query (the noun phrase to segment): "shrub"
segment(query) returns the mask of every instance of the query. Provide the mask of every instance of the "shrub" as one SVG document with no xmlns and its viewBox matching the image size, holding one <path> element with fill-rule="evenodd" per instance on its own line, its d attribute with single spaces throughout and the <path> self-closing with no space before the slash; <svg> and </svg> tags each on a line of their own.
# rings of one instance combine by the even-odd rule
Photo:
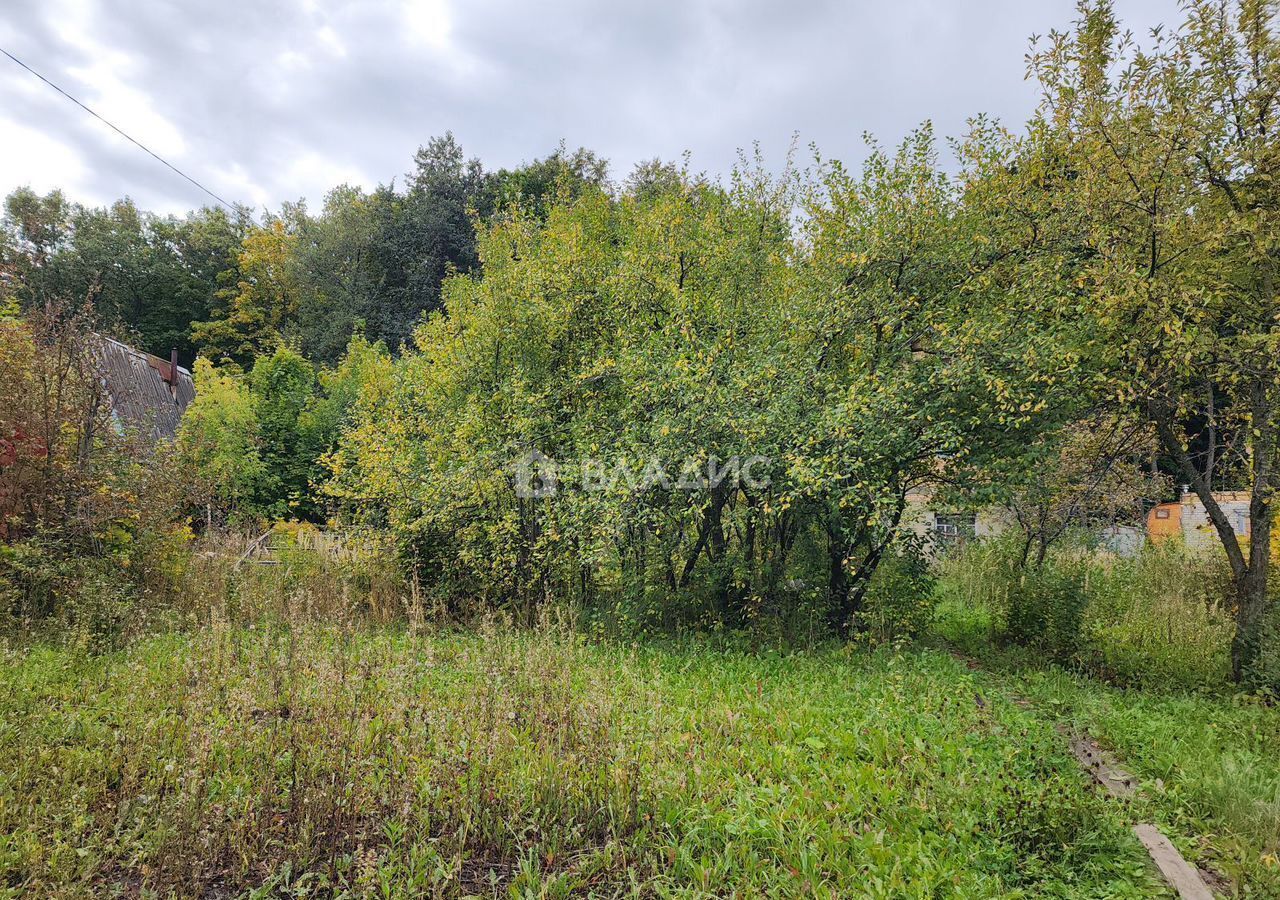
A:
<svg viewBox="0 0 1280 900">
<path fill-rule="evenodd" d="M 98 555 L 68 553 L 66 546 L 42 536 L 0 546 L 0 603 L 5 614 L 0 617 L 0 630 L 12 637 L 35 635 L 97 652 L 116 646 L 123 639 L 155 628 L 172 610 L 187 559 L 186 536 L 174 531 L 122 532 L 114 538 L 122 546 L 107 547 Z"/>
<path fill-rule="evenodd" d="M 170 602 L 185 558 L 186 531 L 173 525 L 181 501 L 183 468 L 174 464 L 167 445 L 155 446 L 153 437 L 115 419 L 101 372 L 100 341 L 85 313 L 69 313 L 56 304 L 22 318 L 0 317 L 0 459 L 0 629 L 11 635 L 64 627 L 66 640 L 93 648 L 110 645 L 127 632 L 145 627 L 153 613 Z"/>
<path fill-rule="evenodd" d="M 23 319 L 0 319 L 0 471 L 0 539 L 14 542 L 43 532 L 82 540 L 119 512 L 121 497 L 108 488 L 116 457 L 133 449 L 112 424 L 106 394 L 95 355 L 95 339 L 84 319 L 49 311 Z"/>
<path fill-rule="evenodd" d="M 259 484 L 266 476 L 266 469 L 260 454 L 257 400 L 240 378 L 218 370 L 202 357 L 195 362 L 196 397 L 184 415 L 177 439 L 178 457 L 191 482 L 193 501 L 199 504 L 208 525 L 245 516 L 252 518 L 257 511 L 253 503 Z"/>
<path fill-rule="evenodd" d="M 1068 658 L 1080 651 L 1083 641 L 1082 623 L 1087 602 L 1087 563 L 1079 560 L 1047 561 L 1039 566 L 1024 569 L 1011 594 L 1005 620 L 1007 637 L 1015 643 L 1045 651 L 1056 657 Z"/>
<path fill-rule="evenodd" d="M 913 544 L 900 547 L 887 555 L 877 568 L 869 583 L 861 611 L 857 615 L 857 624 L 867 640 L 875 644 L 897 643 L 912 639 L 928 628 L 934 616 L 936 600 L 933 575 L 919 547 Z"/>
</svg>

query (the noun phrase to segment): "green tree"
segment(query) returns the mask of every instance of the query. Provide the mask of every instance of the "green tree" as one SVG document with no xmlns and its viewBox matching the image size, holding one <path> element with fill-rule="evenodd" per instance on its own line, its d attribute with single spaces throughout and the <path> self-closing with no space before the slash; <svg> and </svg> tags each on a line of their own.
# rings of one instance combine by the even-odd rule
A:
<svg viewBox="0 0 1280 900">
<path fill-rule="evenodd" d="M 644 200 L 681 190 L 689 179 L 686 171 L 672 163 L 668 163 L 656 158 L 637 163 L 623 185 L 623 192 L 640 200 Z"/>
<path fill-rule="evenodd" d="M 228 282 L 236 280 L 239 251 L 248 226 L 248 215 L 243 209 L 232 215 L 220 207 L 205 207 L 181 219 L 173 217 L 152 220 L 150 232 L 152 243 L 162 248 L 171 270 L 180 268 L 180 272 L 160 285 L 153 322 L 144 332 L 146 348 L 162 356 L 167 348 L 178 348 L 183 359 L 195 359 L 195 346 L 192 339 L 192 323 L 208 319 L 213 313 L 219 292 Z"/>
<path fill-rule="evenodd" d="M 939 170 L 927 129 L 892 154 L 876 151 L 860 177 L 831 164 L 814 183 L 744 167 L 726 187 L 703 184 L 616 199 L 597 187 L 559 196 L 545 211 L 517 204 L 479 232 L 481 271 L 446 282 L 446 315 L 433 316 L 415 333 L 416 348 L 366 384 L 332 460 L 333 491 L 385 516 L 426 575 L 436 577 L 447 594 L 515 606 L 526 614 L 550 596 L 578 596 L 590 605 L 621 597 L 656 618 L 686 614 L 737 626 L 788 614 L 790 582 L 819 583 L 833 629 L 864 628 L 860 605 L 870 579 L 894 541 L 906 493 L 1025 440 L 1056 389 L 1037 357 L 1040 337 L 1024 330 L 1010 339 L 1005 254 L 980 242 L 983 218 L 961 203 L 961 186 Z M 566 469 L 554 497 L 522 494 L 514 465 L 534 451 L 556 460 L 593 461 L 594 471 Z M 713 478 L 712 467 L 737 457 L 767 459 L 754 480 Z"/>
<path fill-rule="evenodd" d="M 355 409 L 365 385 L 390 366 L 391 358 L 384 344 L 371 342 L 357 329 L 335 369 L 323 369 L 318 373 L 319 389 L 299 419 L 299 427 L 313 459 L 317 460 L 334 450 L 343 431 L 353 424 Z M 317 483 L 327 473 L 316 471 Z"/>
<path fill-rule="evenodd" d="M 263 473 L 255 500 L 260 513 L 273 518 L 310 517 L 317 512 L 311 489 L 318 453 L 306 434 L 304 414 L 313 401 L 318 383 L 313 365 L 297 352 L 281 345 L 272 354 L 258 357 L 248 377 L 248 389 L 254 400 Z"/>
<path fill-rule="evenodd" d="M 832 627 L 838 631 L 859 627 L 863 600 L 872 577 L 897 537 L 910 491 L 960 483 L 987 460 L 1012 455 L 1045 423 L 1045 413 L 1064 392 L 1045 338 L 1018 326 L 1019 306 L 1006 263 L 1021 251 L 1017 239 L 992 240 L 987 202 L 968 193 L 966 185 L 986 179 L 992 160 L 973 145 L 964 150 L 960 178 L 951 178 L 938 166 L 931 128 L 924 127 L 892 154 L 874 147 L 858 177 L 834 163 L 825 166 L 819 184 L 808 194 L 803 284 L 790 311 L 788 360 L 803 372 L 785 406 L 797 411 L 791 502 L 809 507 L 826 537 Z"/>
<path fill-rule="evenodd" d="M 273 218 L 265 226 L 252 228 L 244 237 L 237 259 L 234 284 L 224 287 L 217 295 L 223 306 L 207 321 L 192 323 L 192 340 L 204 355 L 228 359 L 243 367 L 250 367 L 255 358 L 279 346 L 286 332 L 292 332 L 296 326 L 302 293 L 292 259 L 298 240 L 296 230 L 280 218 Z"/>
<path fill-rule="evenodd" d="M 15 295 L 24 309 L 42 308 L 54 302 L 65 302 L 73 296 L 78 302 L 86 298 L 88 284 L 76 291 L 65 277 L 60 262 L 61 253 L 71 242 L 74 208 L 60 191 L 54 190 L 42 198 L 29 188 L 19 188 L 6 197 L 3 225 L 6 237 L 3 247 L 5 253 L 4 266 L 13 278 Z"/>
<path fill-rule="evenodd" d="M 67 202 L 58 191 L 42 198 L 23 188 L 8 196 L 0 252 L 0 265 L 12 275 L 15 295 L 27 310 L 70 299 L 91 309 L 99 327 L 119 331 L 128 342 L 165 357 L 172 348 L 189 357 L 194 350 L 190 340 L 191 322 L 210 316 L 221 273 L 234 265 L 244 226 L 244 214 L 233 217 L 221 210 L 203 209 L 183 218 L 153 216 L 125 199 L 104 208 L 86 208 Z"/>
<path fill-rule="evenodd" d="M 1119 31 L 1110 3 L 1083 3 L 1075 31 L 1055 34 L 1032 57 L 1032 70 L 1042 84 L 1045 98 L 1022 153 L 1019 172 L 1026 194 L 1045 197 L 1035 226 L 1051 237 L 1053 253 L 1064 263 L 1050 290 L 1057 309 L 1071 312 L 1063 338 L 1095 376 L 1098 392 L 1148 418 L 1178 479 L 1192 486 L 1220 537 L 1234 577 L 1237 632 L 1232 653 L 1235 678 L 1245 679 L 1258 652 L 1268 595 L 1270 548 L 1277 474 L 1279 343 L 1276 277 L 1280 253 L 1280 158 L 1275 149 L 1280 138 L 1280 52 L 1272 4 L 1247 0 L 1233 9 L 1222 3 L 1194 0 L 1181 30 L 1153 37 L 1153 47 L 1141 51 Z M 1250 499 L 1248 546 L 1235 533 L 1212 490 L 1219 467 L 1235 463 Z"/>
<path fill-rule="evenodd" d="M 499 170 L 487 182 L 476 206 L 484 216 L 514 204 L 522 206 L 540 219 L 545 219 L 551 206 L 561 200 L 574 200 L 588 189 L 607 190 L 608 162 L 589 149 L 582 147 L 570 152 L 562 141 L 558 148 L 549 155 L 509 170 Z"/>
<path fill-rule="evenodd" d="M 59 190 L 54 190 L 42 198 L 29 188 L 18 188 L 5 198 L 5 220 L 6 230 L 14 240 L 10 249 L 22 252 L 37 266 L 47 263 L 70 237 L 73 207 Z"/>
<path fill-rule="evenodd" d="M 301 290 L 297 328 L 301 350 L 310 359 L 331 365 L 337 362 L 354 333 L 365 329 L 369 320 L 379 321 L 385 299 L 382 289 L 383 273 L 379 265 L 379 220 L 388 199 L 385 192 L 365 193 L 358 188 L 340 185 L 327 195 L 320 216 L 301 216 L 298 242 L 291 255 Z"/>
<path fill-rule="evenodd" d="M 450 271 L 471 271 L 477 263 L 474 225 L 471 216 L 487 186 L 487 177 L 478 159 L 466 159 L 460 146 L 449 132 L 419 149 L 403 196 L 384 188 L 376 210 L 377 234 L 374 264 L 379 274 L 379 303 L 369 308 L 365 320 L 366 334 L 395 348 L 408 341 L 422 316 L 441 307 L 441 284 Z"/>
<path fill-rule="evenodd" d="M 194 498 L 208 522 L 233 520 L 238 516 L 256 515 L 255 501 L 267 471 L 260 450 L 261 444 L 256 398 L 240 376 L 218 369 L 206 358 L 198 358 L 194 370 L 196 397 L 183 416 L 177 439 L 178 461 L 187 473 L 194 490 Z"/>
</svg>

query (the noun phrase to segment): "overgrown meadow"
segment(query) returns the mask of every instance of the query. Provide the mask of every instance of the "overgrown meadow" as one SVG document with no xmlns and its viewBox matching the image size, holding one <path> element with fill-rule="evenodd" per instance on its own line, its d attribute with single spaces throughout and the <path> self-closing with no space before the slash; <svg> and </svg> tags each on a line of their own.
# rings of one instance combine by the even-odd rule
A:
<svg viewBox="0 0 1280 900">
<path fill-rule="evenodd" d="M 297 544 L 282 548 L 275 564 L 235 566 L 236 554 L 203 550 L 187 572 L 193 591 L 177 613 L 186 626 L 106 652 L 63 644 L 15 646 L 3 652 L 0 865 L 9 896 L 754 896 L 972 896 L 1151 897 L 1164 890 L 1128 827 L 1139 818 L 1161 822 L 1189 856 L 1243 895 L 1269 896 L 1280 887 L 1275 858 L 1280 817 L 1280 722 L 1265 698 L 1232 697 L 1220 688 L 1126 690 L 1070 667 L 1046 669 L 1035 655 L 970 643 L 983 663 L 933 639 L 912 648 L 830 645 L 793 649 L 746 636 L 621 639 L 550 612 L 531 628 L 492 620 L 461 629 L 411 624 L 403 605 L 413 603 L 411 587 L 368 558 L 341 563 Z M 1119 805 L 1096 790 L 1068 752 L 1063 728 L 1084 728 L 1121 754 L 1142 783 L 1138 800 Z M 939 630 L 964 645 L 958 624 L 954 598 L 944 601 Z"/>
<path fill-rule="evenodd" d="M 715 896 L 722 895 L 927 896 L 1150 896 L 1160 889 L 1118 814 L 1083 781 L 1050 723 L 981 684 L 949 654 L 748 654 L 697 647 L 645 648 L 590 646 L 564 631 L 419 636 L 300 627 L 291 629 L 221 629 L 142 642 L 127 651 L 94 658 L 39 649 L 4 661 L 3 866 L 12 896 L 156 893 L 277 896 Z"/>
</svg>

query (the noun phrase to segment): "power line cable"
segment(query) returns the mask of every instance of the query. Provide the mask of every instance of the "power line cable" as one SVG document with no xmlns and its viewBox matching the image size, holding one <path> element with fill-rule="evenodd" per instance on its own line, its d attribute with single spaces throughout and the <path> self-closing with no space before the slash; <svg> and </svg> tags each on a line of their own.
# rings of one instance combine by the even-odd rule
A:
<svg viewBox="0 0 1280 900">
<path fill-rule="evenodd" d="M 41 74 L 0 46 L 0 52 L 14 62 L 116 132 L 172 171 L 186 180 L 214 199 L 230 212 L 235 213 L 236 208 L 195 179 L 161 157 L 149 148 Z"/>
</svg>

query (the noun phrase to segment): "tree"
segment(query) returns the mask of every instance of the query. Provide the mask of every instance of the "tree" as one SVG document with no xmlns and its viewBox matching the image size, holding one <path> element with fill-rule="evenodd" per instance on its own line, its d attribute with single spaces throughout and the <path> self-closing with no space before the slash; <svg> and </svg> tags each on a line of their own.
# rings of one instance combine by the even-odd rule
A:
<svg viewBox="0 0 1280 900">
<path fill-rule="evenodd" d="M 810 505 L 826 539 L 831 626 L 839 633 L 855 627 L 870 580 L 897 537 L 908 494 L 916 488 L 962 483 L 989 459 L 1011 456 L 1047 424 L 1045 414 L 1065 392 L 1054 359 L 1042 351 L 1043 338 L 1018 324 L 1021 313 L 1009 263 L 1023 252 L 1023 236 L 994 232 L 989 226 L 993 208 L 1003 206 L 963 188 L 987 178 L 993 163 L 980 134 L 966 150 L 959 179 L 950 178 L 938 167 L 931 129 L 926 125 L 890 154 L 874 146 L 859 177 L 833 162 L 807 200 L 805 287 L 796 295 L 788 329 L 796 336 L 787 353 L 788 362 L 805 373 L 788 405 L 803 411 L 793 464 L 794 502 Z"/>
<path fill-rule="evenodd" d="M 181 219 L 172 217 L 151 220 L 151 242 L 165 249 L 163 256 L 174 275 L 162 281 L 153 326 L 136 326 L 144 333 L 143 346 L 162 357 L 167 348 L 178 348 L 182 360 L 193 361 L 196 349 L 191 336 L 193 323 L 208 319 L 213 313 L 219 291 L 237 280 L 238 254 L 249 225 L 246 210 L 240 209 L 233 215 L 219 207 L 205 207 Z"/>
<path fill-rule="evenodd" d="M 637 163 L 623 185 L 623 192 L 642 201 L 671 192 L 681 190 L 688 180 L 687 173 L 675 164 L 664 162 L 655 156 L 655 158 Z"/>
<path fill-rule="evenodd" d="M 365 324 L 367 335 L 395 347 L 407 342 L 422 316 L 441 307 L 441 283 L 450 271 L 469 272 L 477 265 L 475 237 L 471 211 L 476 209 L 487 189 L 488 180 L 478 159 L 467 160 L 451 133 L 433 139 L 415 155 L 415 171 L 409 174 L 406 193 L 401 197 L 386 189 L 377 208 L 376 267 L 380 274 L 380 302 L 370 309 Z"/>
<path fill-rule="evenodd" d="M 383 296 L 383 273 L 378 264 L 379 219 L 389 201 L 385 192 L 365 193 L 358 188 L 341 185 L 328 193 L 320 216 L 301 216 L 298 239 L 292 258 L 301 290 L 297 328 L 301 351 L 310 359 L 327 364 L 336 363 L 354 334 L 365 330 L 369 321 L 380 321 Z"/>
<path fill-rule="evenodd" d="M 310 455 L 318 467 L 313 473 L 313 485 L 320 490 L 326 471 L 319 465 L 321 458 L 334 451 L 342 434 L 354 421 L 354 412 L 363 389 L 390 366 L 391 358 L 384 344 L 371 342 L 357 329 L 335 369 L 321 369 L 318 374 L 320 388 L 299 418 L 299 428 Z"/>
<path fill-rule="evenodd" d="M 254 227 L 245 235 L 237 258 L 236 281 L 219 292 L 218 296 L 223 305 L 210 320 L 192 324 L 192 339 L 204 355 L 228 359 L 243 367 L 250 366 L 256 357 L 279 346 L 285 335 L 296 327 L 301 291 L 291 257 L 298 241 L 297 231 L 281 218 L 274 218 L 262 227 Z"/>
<path fill-rule="evenodd" d="M 34 327 L 20 318 L 7 317 L 0 322 L 0 387 L 6 400 L 0 415 L 0 536 L 11 539 L 27 536 L 44 527 L 53 528 L 71 524 L 87 481 L 81 463 L 87 461 L 86 447 L 92 443 L 94 432 L 105 427 L 102 412 L 102 393 L 95 380 L 90 349 L 84 344 L 84 335 L 61 318 L 47 317 L 41 311 Z"/>
<path fill-rule="evenodd" d="M 1155 34 L 1151 50 L 1139 51 L 1128 36 L 1121 36 L 1109 3 L 1083 3 L 1075 32 L 1056 34 L 1030 58 L 1045 95 L 1019 169 L 1029 192 L 1039 192 L 1051 202 L 1036 226 L 1053 236 L 1057 256 L 1070 261 L 1056 281 L 1060 307 L 1075 311 L 1063 336 L 1097 379 L 1098 391 L 1148 418 L 1176 475 L 1197 493 L 1218 533 L 1232 571 L 1236 602 L 1236 636 L 1231 650 L 1234 676 L 1245 679 L 1257 655 L 1268 594 L 1270 543 L 1277 475 L 1278 379 L 1280 364 L 1276 278 L 1280 252 L 1280 157 L 1275 150 L 1280 133 L 1280 49 L 1271 4 L 1247 0 L 1234 9 L 1213 0 L 1195 0 L 1187 5 L 1187 23 L 1173 35 Z M 1250 493 L 1250 542 L 1241 542 L 1212 492 L 1215 468 L 1238 462 L 1242 486 Z"/>
<path fill-rule="evenodd" d="M 1155 437 L 1146 421 L 1121 418 L 1105 413 L 1046 434 L 1021 458 L 1021 472 L 998 486 L 1000 503 L 1024 539 L 1019 563 L 1023 567 L 1044 565 L 1050 546 L 1074 528 L 1104 528 L 1141 521 L 1146 510 L 1169 491 L 1168 478 L 1143 469 L 1156 450 Z"/>
<path fill-rule="evenodd" d="M 73 208 L 60 191 L 55 190 L 42 198 L 29 188 L 19 188 L 5 199 L 4 230 L 6 234 L 4 264 L 16 286 L 15 295 L 25 309 L 41 308 L 72 296 L 82 298 L 87 294 L 84 290 L 72 291 L 62 276 L 58 260 L 60 252 L 68 245 L 71 237 Z"/>
<path fill-rule="evenodd" d="M 678 466 L 686 456 L 705 469 L 710 454 L 726 460 L 743 449 L 734 361 L 749 359 L 756 329 L 765 324 L 751 312 L 776 297 L 757 276 L 780 268 L 786 249 L 785 207 L 736 204 L 719 189 L 646 207 L 589 189 L 575 200 L 561 199 L 541 218 L 533 208 L 516 207 L 480 232 L 483 277 L 455 276 L 446 287 L 447 316 L 433 316 L 416 334 L 417 351 L 405 353 L 392 371 L 368 381 L 334 459 L 336 493 L 381 508 L 426 575 L 435 576 L 449 594 L 513 606 L 527 615 L 553 592 L 573 591 L 591 603 L 597 583 L 620 579 L 629 591 L 689 582 L 695 566 L 705 565 L 712 599 L 723 615 L 741 594 L 731 584 L 730 485 L 676 492 L 645 491 L 635 482 L 651 462 Z M 534 450 L 559 460 L 602 460 L 620 477 L 596 490 L 566 472 L 563 491 L 554 499 L 521 496 L 511 464 Z M 764 214 L 771 227 L 756 227 Z"/>
<path fill-rule="evenodd" d="M 65 303 L 69 297 L 92 308 L 98 327 L 119 332 L 126 341 L 163 357 L 176 348 L 185 357 L 191 356 L 190 323 L 210 316 L 221 272 L 233 266 L 244 228 L 244 213 L 234 218 L 219 209 L 203 209 L 184 218 L 158 217 L 140 210 L 127 198 L 104 208 L 87 208 L 67 202 L 58 191 L 41 198 L 22 188 L 7 198 L 3 240 L 0 244 L 0 266 L 11 275 L 15 295 L 26 310 Z"/>
<path fill-rule="evenodd" d="M 263 470 L 257 485 L 255 503 L 261 513 L 272 518 L 307 517 L 315 514 L 316 504 L 312 497 L 311 485 L 319 449 L 312 446 L 304 429 L 304 413 L 312 403 L 316 392 L 316 373 L 312 364 L 294 350 L 281 345 L 271 354 L 258 357 L 248 377 L 248 386 L 257 420 L 257 433 Z"/>
<path fill-rule="evenodd" d="M 267 471 L 260 452 L 261 442 L 257 412 L 257 398 L 249 390 L 242 377 L 218 369 L 206 358 L 198 358 L 194 370 L 196 397 L 184 414 L 177 438 L 178 460 L 188 474 L 194 489 L 194 499 L 209 524 L 213 523 L 215 510 L 220 521 L 234 520 L 239 516 L 257 514 L 253 504 Z"/>
<path fill-rule="evenodd" d="M 1005 250 L 981 243 L 984 219 L 961 205 L 959 185 L 939 170 L 927 129 L 892 154 L 876 150 L 860 177 L 827 165 L 816 183 L 743 165 L 727 186 L 692 184 L 639 197 L 586 187 L 575 197 L 564 191 L 544 210 L 516 204 L 479 231 L 480 271 L 446 281 L 445 314 L 431 316 L 415 333 L 415 348 L 368 380 L 334 455 L 332 491 L 390 523 L 420 570 L 448 596 L 511 606 L 526 616 L 549 597 L 576 596 L 590 607 L 623 597 L 652 617 L 686 614 L 738 628 L 763 616 L 786 617 L 791 580 L 826 585 L 827 619 L 838 634 L 866 626 L 859 614 L 866 587 L 894 541 L 907 490 L 961 473 L 971 461 L 1023 442 L 1059 389 L 1044 366 L 1038 334 L 1011 329 Z M 552 494 L 521 491 L 522 467 L 552 467 L 562 463 Z M 750 477 L 721 477 L 723 464 L 760 460 Z"/>
<path fill-rule="evenodd" d="M 588 189 L 607 190 L 608 162 L 589 149 L 581 147 L 570 153 L 563 142 L 548 156 L 522 165 L 511 170 L 503 169 L 490 178 L 477 208 L 484 216 L 514 204 L 522 206 L 540 219 L 544 219 L 555 202 L 575 199 Z"/>
</svg>

